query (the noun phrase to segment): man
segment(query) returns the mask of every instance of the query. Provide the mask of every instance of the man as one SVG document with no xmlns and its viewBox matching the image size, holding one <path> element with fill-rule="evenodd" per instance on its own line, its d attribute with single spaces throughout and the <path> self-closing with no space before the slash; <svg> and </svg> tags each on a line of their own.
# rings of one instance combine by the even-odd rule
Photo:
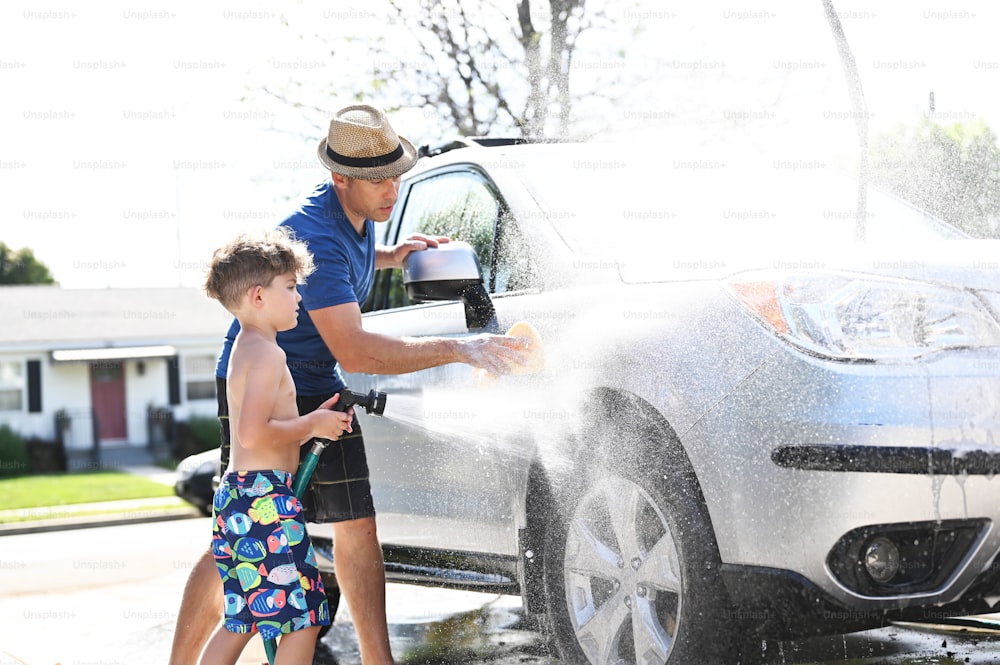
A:
<svg viewBox="0 0 1000 665">
<path fill-rule="evenodd" d="M 400 338 L 370 333 L 362 328 L 360 307 L 370 290 L 376 268 L 399 268 L 408 254 L 448 240 L 418 234 L 392 247 L 377 247 L 374 242 L 374 223 L 388 221 L 397 199 L 401 176 L 417 162 L 416 148 L 406 139 L 397 135 L 382 111 L 367 105 L 353 105 L 334 113 L 327 137 L 319 143 L 318 157 L 332 175 L 314 189 L 284 222 L 314 255 L 316 269 L 303 287 L 298 326 L 277 336 L 297 388 L 299 413 L 310 412 L 344 386 L 337 370 L 396 375 L 460 361 L 499 375 L 528 360 L 527 339 L 485 334 L 463 338 Z M 386 625 L 384 564 L 378 539 L 362 435 L 355 419 L 353 433 L 328 446 L 314 472 L 304 502 L 307 521 L 333 523 L 335 570 L 342 594 L 351 609 L 364 665 L 393 664 Z M 196 661 L 202 647 L 221 617 L 221 582 L 210 551 L 206 551 L 190 574 L 179 611 L 170 665 L 188 665 Z M 217 373 L 218 394 L 224 396 L 229 349 L 239 327 L 234 321 L 219 359 Z M 226 400 L 220 397 L 220 416 L 223 426 L 223 466 L 228 462 Z"/>
</svg>

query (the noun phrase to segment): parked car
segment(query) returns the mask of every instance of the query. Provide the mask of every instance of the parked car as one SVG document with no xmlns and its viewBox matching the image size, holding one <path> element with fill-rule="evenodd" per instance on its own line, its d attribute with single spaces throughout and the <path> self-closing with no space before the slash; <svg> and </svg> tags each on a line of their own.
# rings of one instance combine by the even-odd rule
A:
<svg viewBox="0 0 1000 665">
<path fill-rule="evenodd" d="M 404 179 L 396 212 L 378 239 L 389 244 L 414 232 L 449 234 L 454 242 L 413 255 L 404 270 L 381 271 L 364 310 L 365 329 L 386 334 L 462 336 L 504 331 L 520 320 L 534 325 L 543 341 L 544 369 L 496 378 L 458 363 L 397 376 L 344 374 L 351 390 L 387 392 L 385 415 L 362 417 L 388 580 L 522 595 L 528 615 L 538 616 L 567 664 L 728 662 L 759 640 L 855 631 L 901 621 L 995 612 L 1000 510 L 1000 453 L 1000 287 L 997 242 L 975 240 L 907 203 L 868 187 L 865 215 L 856 214 L 857 182 L 823 167 L 760 175 L 762 162 L 730 160 L 724 169 L 653 165 L 617 144 L 484 144 L 458 140 L 428 154 Z M 219 454 L 213 451 L 185 460 L 177 492 L 197 505 L 209 505 Z M 333 606 L 339 602 L 329 536 L 319 529 L 312 534 Z M 867 242 L 857 242 L 861 217 Z"/>
<path fill-rule="evenodd" d="M 868 629 L 896 620 L 922 620 L 995 611 L 1000 510 L 1000 453 L 1000 287 L 997 242 L 974 240 L 907 203 L 868 187 L 866 212 L 857 215 L 857 182 L 825 168 L 762 171 L 764 157 L 709 170 L 679 159 L 671 169 L 610 143 L 485 145 L 458 140 L 428 153 L 404 179 L 395 214 L 378 239 L 389 244 L 414 232 L 449 234 L 455 241 L 413 256 L 404 271 L 380 271 L 364 314 L 365 329 L 388 334 L 462 336 L 504 331 L 517 321 L 531 322 L 543 339 L 544 369 L 494 378 L 459 363 L 397 376 L 344 374 L 351 390 L 387 393 L 384 417 L 362 417 L 388 580 L 522 595 L 527 613 L 540 618 L 567 664 L 728 662 L 754 641 Z M 205 506 L 218 462 L 216 450 L 187 460 L 177 493 Z M 312 535 L 333 605 L 339 602 L 328 535 L 318 528 Z M 867 242 L 857 242 L 861 218 Z"/>
<path fill-rule="evenodd" d="M 826 168 L 776 169 L 762 157 L 726 160 L 724 168 L 599 143 L 486 146 L 462 140 L 433 150 L 404 178 L 395 216 L 379 229 L 388 244 L 416 232 L 447 234 L 457 241 L 413 255 L 405 270 L 381 271 L 364 313 L 365 329 L 386 334 L 463 336 L 505 331 L 518 320 L 533 324 L 544 343 L 544 370 L 493 378 L 460 363 L 397 376 L 345 374 L 351 390 L 387 392 L 385 417 L 362 416 L 388 580 L 521 594 L 528 614 L 542 616 L 567 664 L 732 662 L 733 650 L 755 640 L 852 631 L 912 619 L 993 611 L 998 577 L 1000 486 L 992 477 L 1000 468 L 1000 287 L 996 243 L 972 240 L 936 218 L 870 187 L 859 217 L 857 181 Z M 320 552 L 330 552 L 322 530 L 313 537 Z"/>
<path fill-rule="evenodd" d="M 179 463 L 176 470 L 175 495 L 195 506 L 206 516 L 211 516 L 213 508 L 213 495 L 220 478 L 220 450 L 215 448 L 188 456 Z"/>
</svg>

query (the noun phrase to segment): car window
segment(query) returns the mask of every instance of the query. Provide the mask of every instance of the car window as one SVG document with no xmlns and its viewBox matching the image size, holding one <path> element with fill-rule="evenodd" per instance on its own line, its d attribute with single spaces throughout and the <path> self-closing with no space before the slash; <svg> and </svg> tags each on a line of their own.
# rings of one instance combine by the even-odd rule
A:
<svg viewBox="0 0 1000 665">
<path fill-rule="evenodd" d="M 494 275 L 494 282 L 491 286 L 491 292 L 498 293 L 528 289 L 536 285 L 536 274 L 535 265 L 523 234 L 510 213 L 505 211 L 501 215 L 497 242 L 496 263 Z"/>
<path fill-rule="evenodd" d="M 468 242 L 472 245 L 481 261 L 484 281 L 489 281 L 488 271 L 492 261 L 493 243 L 499 205 L 493 190 L 480 175 L 470 172 L 451 172 L 419 181 L 411 188 L 400 227 L 400 238 L 404 238 L 412 233 L 423 233 L 429 235 L 441 235 Z"/>
<path fill-rule="evenodd" d="M 482 175 L 469 171 L 451 171 L 416 181 L 410 186 L 398 227 L 397 239 L 401 240 L 415 233 L 446 236 L 456 240 L 463 240 L 473 246 L 480 259 L 482 276 L 488 286 L 491 281 L 491 267 L 493 262 L 494 242 L 500 203 L 491 185 Z M 413 304 L 406 295 L 402 280 L 402 270 L 391 270 L 386 308 L 396 308 Z"/>
</svg>

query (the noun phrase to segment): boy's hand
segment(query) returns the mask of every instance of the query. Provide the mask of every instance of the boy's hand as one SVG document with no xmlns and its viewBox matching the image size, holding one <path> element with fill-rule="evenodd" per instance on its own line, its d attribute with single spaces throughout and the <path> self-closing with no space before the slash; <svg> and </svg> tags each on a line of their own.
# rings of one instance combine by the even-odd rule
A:
<svg viewBox="0 0 1000 665">
<path fill-rule="evenodd" d="M 339 399 L 339 393 L 324 402 L 313 412 L 315 436 L 335 440 L 339 439 L 342 434 L 352 431 L 351 425 L 353 420 L 354 412 L 353 406 L 348 408 L 347 412 L 333 411 L 333 406 Z"/>
</svg>

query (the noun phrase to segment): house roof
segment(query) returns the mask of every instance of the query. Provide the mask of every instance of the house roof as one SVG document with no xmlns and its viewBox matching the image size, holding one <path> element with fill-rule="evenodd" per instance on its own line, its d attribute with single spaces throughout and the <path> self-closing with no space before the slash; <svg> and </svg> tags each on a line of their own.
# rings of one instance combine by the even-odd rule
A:
<svg viewBox="0 0 1000 665">
<path fill-rule="evenodd" d="M 48 350 L 102 347 L 132 347 L 215 340 L 221 341 L 233 317 L 219 304 L 194 287 L 152 288 L 64 289 L 57 286 L 0 286 L 0 350 L 27 348 Z"/>
</svg>

